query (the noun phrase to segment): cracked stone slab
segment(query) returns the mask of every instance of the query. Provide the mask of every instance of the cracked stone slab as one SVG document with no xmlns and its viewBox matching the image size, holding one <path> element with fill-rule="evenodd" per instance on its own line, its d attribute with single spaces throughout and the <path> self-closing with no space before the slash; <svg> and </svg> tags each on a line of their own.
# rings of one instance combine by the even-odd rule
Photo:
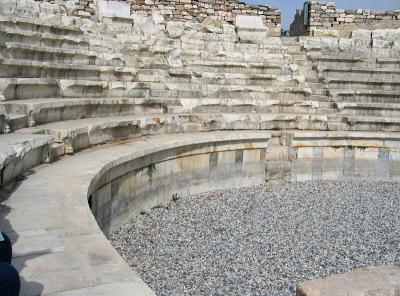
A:
<svg viewBox="0 0 400 296">
<path fill-rule="evenodd" d="M 400 268 L 393 265 L 385 265 L 377 267 L 368 267 L 337 275 L 333 275 L 323 279 L 311 280 L 300 284 L 297 289 L 297 295 L 300 296 L 396 296 L 400 294 Z"/>
</svg>

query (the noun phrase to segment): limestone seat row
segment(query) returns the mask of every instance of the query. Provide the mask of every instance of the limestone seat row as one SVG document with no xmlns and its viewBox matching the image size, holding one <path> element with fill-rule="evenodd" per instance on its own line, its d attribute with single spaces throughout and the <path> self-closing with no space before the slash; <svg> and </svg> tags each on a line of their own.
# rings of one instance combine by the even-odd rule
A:
<svg viewBox="0 0 400 296">
<path fill-rule="evenodd" d="M 68 99 L 52 98 L 47 99 L 36 99 L 12 101 L 2 104 L 8 114 L 19 115 L 9 119 L 11 130 L 15 130 L 24 127 L 43 124 L 57 121 L 110 116 L 142 114 L 158 114 L 165 113 L 169 114 L 190 113 L 214 113 L 218 112 L 229 113 L 282 113 L 305 114 L 331 114 L 335 112 L 328 102 L 322 102 L 310 100 L 278 99 L 271 99 L 209 98 L 97 98 L 72 98 Z"/>
<path fill-rule="evenodd" d="M 40 134 L 51 135 L 56 143 L 61 143 L 64 147 L 63 153 L 71 153 L 94 145 L 117 140 L 148 135 L 172 133 L 202 132 L 232 130 L 284 130 L 289 129 L 312 130 L 328 130 L 328 115 L 319 115 L 280 113 L 216 113 L 190 113 L 168 114 L 131 115 L 125 116 L 111 116 L 61 121 L 39 125 L 34 127 L 19 129 L 16 133 L 28 135 L 33 134 Z"/>
</svg>

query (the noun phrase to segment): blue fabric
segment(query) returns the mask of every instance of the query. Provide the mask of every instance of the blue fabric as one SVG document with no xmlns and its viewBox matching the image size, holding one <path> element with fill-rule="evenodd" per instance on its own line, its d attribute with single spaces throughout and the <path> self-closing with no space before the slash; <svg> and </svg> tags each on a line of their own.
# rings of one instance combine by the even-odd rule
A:
<svg viewBox="0 0 400 296">
<path fill-rule="evenodd" d="M 20 291 L 20 278 L 18 273 L 16 269 L 11 265 L 7 263 L 0 262 L 0 295 L 3 296 L 18 296 Z"/>
<path fill-rule="evenodd" d="M 0 242 L 5 240 L 1 232 L 0 233 Z"/>
<path fill-rule="evenodd" d="M 12 254 L 12 245 L 10 240 L 8 236 L 4 233 L 2 233 L 4 240 L 2 241 L 0 241 L 0 262 L 4 262 L 10 264 L 11 264 Z"/>
</svg>

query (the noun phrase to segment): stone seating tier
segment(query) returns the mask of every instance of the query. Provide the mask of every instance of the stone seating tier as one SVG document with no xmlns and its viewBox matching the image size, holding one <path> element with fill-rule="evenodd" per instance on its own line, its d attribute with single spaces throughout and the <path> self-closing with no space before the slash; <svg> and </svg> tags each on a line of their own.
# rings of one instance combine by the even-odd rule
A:
<svg viewBox="0 0 400 296">
<path fill-rule="evenodd" d="M 400 131 L 398 100 L 400 93 L 398 80 L 400 60 L 393 52 L 394 48 L 365 52 L 325 51 L 327 44 L 365 44 L 354 39 L 335 41 L 270 37 L 262 32 L 250 32 L 224 23 L 210 29 L 206 24 L 172 23 L 150 16 L 144 24 L 113 21 L 102 23 L 62 16 L 43 16 L 43 18 L 0 17 L 0 134 L 0 149 L 1 187 L 12 186 L 19 176 L 29 171 L 35 172 L 19 183 L 4 204 L 13 208 L 0 223 L 1 229 L 11 233 L 16 251 L 14 262 L 24 278 L 44 284 L 42 290 L 31 290 L 33 286 L 23 285 L 23 294 L 75 295 L 124 294 L 134 291 L 139 295 L 153 295 L 152 291 L 134 274 L 111 247 L 95 223 L 94 218 L 105 233 L 109 233 L 130 217 L 159 204 L 168 202 L 173 193 L 188 194 L 227 187 L 260 184 L 265 180 L 284 179 L 295 181 L 368 177 L 396 180 L 400 177 L 399 163 Z M 157 169 L 153 177 L 146 173 L 153 164 Z M 40 196 L 31 196 L 31 192 L 40 192 Z M 171 189 L 160 192 L 157 188 Z M 178 183 L 166 183 L 170 179 Z"/>
</svg>

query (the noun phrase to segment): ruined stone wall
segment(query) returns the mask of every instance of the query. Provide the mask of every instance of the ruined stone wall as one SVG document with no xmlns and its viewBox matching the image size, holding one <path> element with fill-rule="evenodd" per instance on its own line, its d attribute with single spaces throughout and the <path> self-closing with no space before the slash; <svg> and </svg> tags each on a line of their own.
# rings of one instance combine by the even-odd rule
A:
<svg viewBox="0 0 400 296">
<path fill-rule="evenodd" d="M 353 30 L 360 29 L 375 29 L 396 28 L 400 28 L 400 10 L 376 12 L 366 9 L 356 9 L 346 10 L 336 8 L 335 2 L 309 1 L 308 6 L 309 13 L 308 16 L 308 24 L 304 25 L 303 20 L 304 16 L 302 11 L 296 13 L 295 18 L 290 29 L 291 36 L 296 36 L 309 35 L 313 36 L 324 35 L 330 35 L 344 37 L 348 37 Z"/>
<path fill-rule="evenodd" d="M 148 13 L 154 9 L 159 10 L 166 20 L 180 20 L 178 21 L 193 20 L 201 22 L 207 17 L 210 16 L 214 18 L 232 23 L 234 22 L 236 15 L 258 15 L 262 17 L 265 24 L 271 24 L 275 26 L 280 26 L 281 20 L 281 15 L 279 10 L 263 5 L 250 5 L 233 0 L 134 0 L 132 7 L 132 12 L 143 12 Z"/>
<path fill-rule="evenodd" d="M 235 0 L 115 0 L 118 1 L 129 2 L 131 5 L 131 13 L 139 13 L 148 15 L 154 10 L 160 11 L 166 20 L 183 21 L 189 21 L 202 22 L 206 17 L 210 17 L 232 23 L 235 21 L 236 15 L 254 15 L 261 16 L 265 24 L 271 27 L 280 28 L 281 20 L 281 11 L 266 5 L 251 5 Z M 95 16 L 96 12 L 96 0 L 34 0 L 40 2 L 45 2 L 61 4 L 65 6 L 74 7 L 69 14 L 89 18 Z"/>
<path fill-rule="evenodd" d="M 295 36 L 301 36 L 308 35 L 306 26 L 304 26 L 304 11 L 301 9 L 297 9 L 296 12 L 294 20 L 290 27 L 290 35 Z"/>
<path fill-rule="evenodd" d="M 85 18 L 91 18 L 95 16 L 96 12 L 96 8 L 95 1 L 97 0 L 35 0 L 33 1 L 40 2 L 44 2 L 52 4 L 57 4 L 62 6 L 67 9 L 68 15 L 74 16 L 77 16 Z M 124 1 L 126 0 L 121 0 Z"/>
</svg>

